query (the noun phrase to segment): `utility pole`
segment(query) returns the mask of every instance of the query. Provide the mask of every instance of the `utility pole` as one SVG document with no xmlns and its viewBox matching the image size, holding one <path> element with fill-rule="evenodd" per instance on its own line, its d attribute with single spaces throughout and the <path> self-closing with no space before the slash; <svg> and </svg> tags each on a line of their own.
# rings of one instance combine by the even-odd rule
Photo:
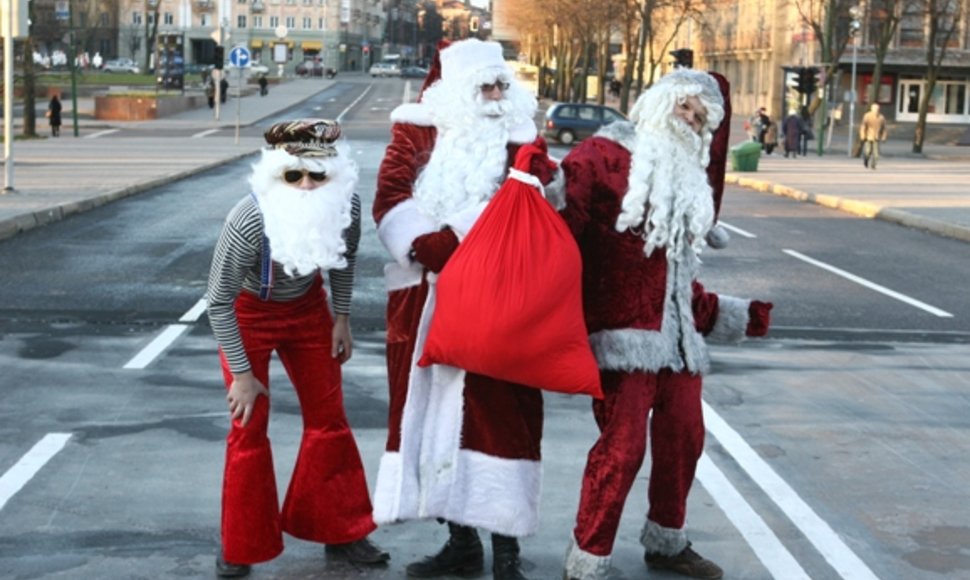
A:
<svg viewBox="0 0 970 580">
<path fill-rule="evenodd" d="M 75 31 L 73 25 L 73 2 L 68 0 L 68 20 L 69 30 L 68 34 L 69 38 L 68 49 L 68 65 L 70 68 L 72 113 L 73 135 L 79 137 L 77 97 L 77 78 L 76 80 L 77 69 L 75 45 Z"/>
<path fill-rule="evenodd" d="M 4 132 L 5 192 L 14 190 L 13 170 L 14 166 L 13 151 L 13 91 L 14 77 L 13 73 L 14 53 L 13 28 L 14 30 L 13 5 L 14 0 L 5 0 L 4 10 L 6 14 L 4 19 L 3 42 L 4 106 Z"/>
</svg>

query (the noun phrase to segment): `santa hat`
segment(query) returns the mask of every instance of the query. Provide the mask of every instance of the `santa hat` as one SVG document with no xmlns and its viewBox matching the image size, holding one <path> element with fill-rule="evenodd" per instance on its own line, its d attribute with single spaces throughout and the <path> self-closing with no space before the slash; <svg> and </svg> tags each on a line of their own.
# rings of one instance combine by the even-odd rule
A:
<svg viewBox="0 0 970 580">
<path fill-rule="evenodd" d="M 431 66 L 426 76 L 419 93 L 418 101 L 425 90 L 440 79 L 442 75 L 441 56 L 441 51 L 451 45 L 451 40 L 443 39 L 437 43 L 437 49 L 434 54 Z"/>
<path fill-rule="evenodd" d="M 500 43 L 490 41 L 483 41 L 473 38 L 455 42 L 440 52 L 441 66 L 441 78 L 450 83 L 459 79 L 468 78 L 482 70 L 492 68 L 507 69 Z"/>
<path fill-rule="evenodd" d="M 724 190 L 726 165 L 728 153 L 728 146 L 731 128 L 730 123 L 732 112 L 730 97 L 730 85 L 727 79 L 721 74 L 711 71 L 707 72 L 717 81 L 720 92 L 723 98 L 723 119 L 713 134 L 710 149 L 710 160 L 707 170 L 708 178 L 712 188 L 714 197 L 715 221 L 718 217 Z"/>
<path fill-rule="evenodd" d="M 291 155 L 299 157 L 333 157 L 337 155 L 336 141 L 340 138 L 341 130 L 337 121 L 326 119 L 318 119 L 312 118 L 276 123 L 263 134 L 269 149 L 282 150 Z"/>
</svg>

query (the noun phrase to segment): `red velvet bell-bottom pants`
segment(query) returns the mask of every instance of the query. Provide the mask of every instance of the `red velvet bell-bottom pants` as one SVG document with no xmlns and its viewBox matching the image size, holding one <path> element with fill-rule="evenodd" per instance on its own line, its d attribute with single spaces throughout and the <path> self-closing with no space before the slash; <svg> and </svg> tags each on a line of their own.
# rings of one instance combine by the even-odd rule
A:
<svg viewBox="0 0 970 580">
<path fill-rule="evenodd" d="M 593 403 L 594 416 L 602 434 L 589 452 L 583 479 L 577 522 L 574 533 L 579 548 L 596 556 L 607 556 L 611 554 L 626 499 L 644 459 L 647 439 L 648 415 L 654 413 L 649 423 L 652 461 L 648 491 L 649 511 L 646 518 L 664 528 L 681 529 L 685 524 L 687 499 L 694 477 L 697 463 L 702 452 L 705 435 L 701 402 L 701 376 L 662 370 L 658 373 L 604 371 L 600 374 L 605 398 Z"/>
<path fill-rule="evenodd" d="M 224 558 L 232 563 L 249 564 L 270 560 L 283 552 L 282 530 L 301 539 L 328 544 L 352 542 L 365 537 L 376 528 L 372 518 L 372 508 L 360 455 L 344 412 L 340 365 L 331 355 L 333 323 L 322 287 L 318 284 L 306 295 L 291 302 L 262 301 L 248 293 L 242 293 L 234 304 L 243 341 L 254 375 L 268 388 L 271 351 L 276 351 L 296 391 L 301 408 L 304 430 L 296 462 L 281 514 L 279 507 L 271 449 L 267 433 L 270 407 L 268 397 L 258 397 L 250 422 L 243 428 L 238 420 L 233 421 L 228 436 L 222 500 L 222 546 Z M 227 389 L 232 381 L 226 358 L 219 352 Z"/>
</svg>

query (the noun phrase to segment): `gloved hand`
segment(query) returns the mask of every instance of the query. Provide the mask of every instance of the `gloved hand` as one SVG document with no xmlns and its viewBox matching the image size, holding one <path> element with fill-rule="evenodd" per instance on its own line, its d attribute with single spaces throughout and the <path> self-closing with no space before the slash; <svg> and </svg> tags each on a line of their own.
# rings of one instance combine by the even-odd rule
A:
<svg viewBox="0 0 970 580">
<path fill-rule="evenodd" d="M 426 234 L 417 237 L 412 243 L 412 255 L 415 260 L 434 273 L 440 272 L 459 245 L 459 241 L 455 233 L 450 228 Z"/>
<path fill-rule="evenodd" d="M 551 182 L 555 175 L 558 165 L 548 157 L 546 142 L 540 138 L 534 144 L 530 144 L 520 147 L 516 154 L 514 166 L 517 169 L 531 174 L 538 178 L 541 183 L 545 185 Z"/>
<path fill-rule="evenodd" d="M 750 337 L 761 337 L 767 334 L 770 323 L 770 312 L 774 305 L 770 302 L 752 301 L 749 306 L 748 312 L 749 314 L 749 320 L 745 334 Z"/>
</svg>

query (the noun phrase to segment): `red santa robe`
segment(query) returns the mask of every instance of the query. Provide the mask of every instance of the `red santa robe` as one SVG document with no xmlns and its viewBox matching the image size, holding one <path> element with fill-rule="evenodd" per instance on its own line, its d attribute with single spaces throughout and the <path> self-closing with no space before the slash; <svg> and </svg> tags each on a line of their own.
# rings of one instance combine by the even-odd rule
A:
<svg viewBox="0 0 970 580">
<path fill-rule="evenodd" d="M 648 258 L 644 251 L 645 240 L 640 232 L 617 231 L 616 226 L 628 184 L 636 137 L 632 123 L 613 123 L 574 149 L 561 163 L 566 177 L 566 207 L 561 213 L 577 238 L 583 257 L 583 286 L 584 308 L 591 346 L 604 377 L 604 393 L 620 374 L 640 373 L 682 376 L 686 385 L 709 369 L 709 356 L 704 337 L 721 341 L 741 341 L 749 323 L 749 300 L 708 293 L 697 280 L 699 261 L 688 243 L 680 259 L 671 259 L 664 247 L 657 248 Z M 674 464 L 679 473 L 660 489 L 651 489 L 651 509 L 673 514 L 664 522 L 647 521 L 640 539 L 648 551 L 674 555 L 687 545 L 683 509 L 703 443 L 703 428 L 699 404 L 684 406 L 684 412 L 697 415 L 691 433 L 681 432 L 674 436 L 691 439 L 689 446 L 681 441 L 666 441 L 663 433 L 652 432 L 654 460 L 659 463 L 658 453 L 672 454 L 662 464 Z M 567 555 L 566 568 L 570 576 L 597 578 L 605 576 L 625 493 L 614 486 L 589 483 L 589 469 L 583 483 L 601 491 L 598 499 L 582 498 L 575 539 Z M 636 454 L 636 450 L 612 448 L 605 452 L 615 457 Z M 616 513 L 604 513 L 603 505 L 618 504 Z M 626 416 L 625 421 L 646 421 L 646 417 Z M 594 449 L 589 462 L 604 460 Z M 609 408 L 611 394 L 602 404 Z M 610 444 L 618 446 L 624 443 L 613 439 Z"/>
<path fill-rule="evenodd" d="M 395 261 L 385 266 L 388 296 L 387 319 L 387 356 L 390 399 L 387 448 L 381 460 L 374 497 L 374 519 L 379 523 L 425 518 L 442 518 L 452 522 L 514 537 L 528 536 L 537 530 L 541 474 L 542 397 L 539 391 L 440 365 L 420 369 L 417 365 L 434 308 L 433 275 L 408 257 L 414 238 L 449 227 L 462 239 L 484 208 L 484 203 L 438 221 L 421 212 L 413 196 L 413 187 L 420 170 L 427 164 L 436 140 L 436 131 L 426 107 L 419 103 L 399 106 L 392 114 L 392 139 L 380 168 L 373 212 L 379 236 Z M 512 131 L 508 148 L 509 163 L 520 145 L 535 142 L 545 148 L 532 123 Z M 544 183 L 550 183 L 551 175 L 539 176 Z"/>
</svg>

